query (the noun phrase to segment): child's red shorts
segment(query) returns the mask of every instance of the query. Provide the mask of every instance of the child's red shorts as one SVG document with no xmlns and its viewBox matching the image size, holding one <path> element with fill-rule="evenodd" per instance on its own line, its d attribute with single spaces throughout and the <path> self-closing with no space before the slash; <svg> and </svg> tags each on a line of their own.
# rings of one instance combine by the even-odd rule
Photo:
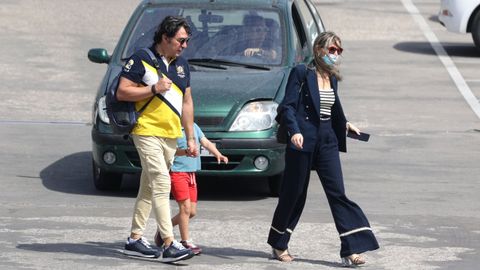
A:
<svg viewBox="0 0 480 270">
<path fill-rule="evenodd" d="M 172 194 L 176 201 L 183 201 L 189 198 L 191 202 L 197 202 L 197 187 L 196 180 L 194 172 L 170 172 L 171 182 L 171 188 Z"/>
</svg>

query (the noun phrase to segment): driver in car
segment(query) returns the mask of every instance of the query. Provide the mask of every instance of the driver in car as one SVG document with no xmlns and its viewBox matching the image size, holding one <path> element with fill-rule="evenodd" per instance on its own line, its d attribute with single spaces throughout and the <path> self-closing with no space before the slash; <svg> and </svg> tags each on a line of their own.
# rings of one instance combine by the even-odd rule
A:
<svg viewBox="0 0 480 270">
<path fill-rule="evenodd" d="M 256 15 L 246 15 L 243 20 L 243 34 L 242 38 L 239 42 L 236 47 L 236 54 L 240 54 L 244 56 L 251 57 L 261 57 L 269 60 L 273 60 L 277 58 L 277 52 L 273 48 L 273 42 L 269 37 L 275 29 L 270 29 L 267 25 L 267 21 L 263 17 Z"/>
</svg>

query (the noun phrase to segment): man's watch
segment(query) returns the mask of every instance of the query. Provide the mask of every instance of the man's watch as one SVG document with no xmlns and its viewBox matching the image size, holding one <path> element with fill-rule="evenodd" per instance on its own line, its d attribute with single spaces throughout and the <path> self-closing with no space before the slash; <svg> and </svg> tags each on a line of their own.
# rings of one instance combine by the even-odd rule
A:
<svg viewBox="0 0 480 270">
<path fill-rule="evenodd" d="M 151 91 L 153 95 L 156 95 L 157 94 L 155 85 L 154 83 L 151 87 Z"/>
</svg>

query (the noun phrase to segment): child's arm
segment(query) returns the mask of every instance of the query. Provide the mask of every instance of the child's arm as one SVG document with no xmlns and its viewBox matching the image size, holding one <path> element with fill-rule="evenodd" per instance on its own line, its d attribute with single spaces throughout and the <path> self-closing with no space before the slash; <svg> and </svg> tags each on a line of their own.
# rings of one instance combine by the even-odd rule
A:
<svg viewBox="0 0 480 270">
<path fill-rule="evenodd" d="M 228 163 L 228 159 L 227 157 L 222 155 L 216 147 L 215 144 L 214 144 L 205 137 L 202 137 L 200 141 L 200 144 L 204 147 L 211 153 L 216 157 L 218 163 L 219 165 L 222 161 L 227 164 Z"/>
</svg>

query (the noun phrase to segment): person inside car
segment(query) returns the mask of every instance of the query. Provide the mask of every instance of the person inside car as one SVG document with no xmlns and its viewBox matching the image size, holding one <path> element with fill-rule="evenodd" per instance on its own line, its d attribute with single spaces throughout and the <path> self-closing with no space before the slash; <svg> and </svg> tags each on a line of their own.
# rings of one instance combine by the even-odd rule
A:
<svg viewBox="0 0 480 270">
<path fill-rule="evenodd" d="M 260 16 L 256 15 L 246 15 L 243 20 L 243 30 L 241 38 L 235 47 L 235 54 L 239 54 L 248 57 L 258 57 L 263 58 L 269 60 L 273 60 L 277 58 L 277 52 L 273 47 L 272 40 L 268 38 L 274 29 L 270 29 L 267 25 L 267 20 Z M 275 26 L 272 23 L 271 26 Z"/>
</svg>

